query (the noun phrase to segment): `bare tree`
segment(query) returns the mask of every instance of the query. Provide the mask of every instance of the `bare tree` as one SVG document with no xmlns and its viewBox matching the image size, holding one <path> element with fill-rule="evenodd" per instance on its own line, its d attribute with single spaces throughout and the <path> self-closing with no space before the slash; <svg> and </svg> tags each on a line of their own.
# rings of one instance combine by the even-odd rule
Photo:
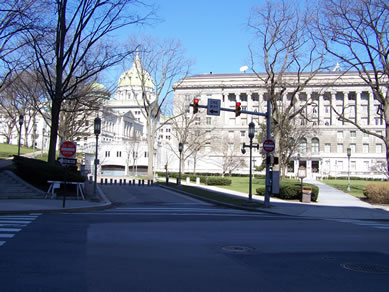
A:
<svg viewBox="0 0 389 292">
<path fill-rule="evenodd" d="M 39 1 L 35 0 L 0 0 L 0 81 L 1 79 L 0 87 L 3 87 L 7 78 L 15 71 L 20 71 L 25 66 L 27 66 L 24 53 L 20 53 L 20 49 L 24 47 L 29 41 L 22 37 L 24 32 L 38 26 L 36 25 L 40 23 L 38 19 Z"/>
<path fill-rule="evenodd" d="M 123 46 L 119 46 L 117 41 L 113 41 L 108 38 L 115 32 L 130 25 L 144 23 L 149 17 L 151 12 L 147 11 L 142 15 L 138 14 L 135 10 L 146 6 L 142 1 L 130 0 L 97 1 L 85 0 L 75 1 L 69 0 L 58 0 L 49 7 L 55 14 L 46 16 L 45 29 L 35 30 L 29 30 L 27 36 L 30 42 L 35 58 L 34 63 L 43 80 L 46 89 L 51 100 L 51 131 L 48 162 L 54 164 L 55 158 L 60 113 L 62 105 L 65 100 L 72 100 L 77 98 L 76 90 L 95 77 L 98 73 L 123 61 L 134 50 L 125 50 Z"/>
<path fill-rule="evenodd" d="M 349 123 L 353 125 L 363 132 L 376 137 L 384 141 L 386 148 L 386 166 L 389 173 L 389 84 L 389 22 L 389 6 L 387 0 L 329 0 L 327 1 L 321 1 L 319 5 L 317 21 L 315 24 L 318 38 L 324 45 L 327 52 L 331 54 L 345 71 L 357 71 L 360 77 L 370 88 L 374 95 L 374 97 L 380 104 L 378 111 L 385 121 L 386 130 L 385 135 L 381 135 L 361 125 L 359 121 L 347 118 L 344 111 L 337 111 L 334 107 L 333 109 L 341 121 Z"/>
<path fill-rule="evenodd" d="M 210 135 L 210 132 L 214 129 L 204 125 L 204 119 L 202 119 L 202 113 L 192 114 L 190 111 L 189 106 L 193 99 L 182 101 L 184 100 L 176 99 L 174 106 L 174 111 L 175 117 L 171 120 L 172 126 L 172 134 L 175 139 L 169 144 L 169 149 L 178 159 L 179 157 L 178 147 L 176 143 L 182 142 L 184 145 L 181 162 L 181 168 L 184 173 L 185 169 L 185 161 L 191 157 L 193 158 L 193 171 L 196 172 L 197 161 L 201 155 L 200 154 L 206 144 L 211 142 L 215 138 Z"/>
<path fill-rule="evenodd" d="M 159 125 L 159 119 L 164 105 L 170 95 L 173 91 L 173 84 L 179 80 L 187 76 L 191 65 L 191 61 L 185 57 L 185 53 L 179 41 L 173 40 L 167 40 L 161 41 L 148 37 L 138 40 L 135 39 L 131 42 L 139 45 L 139 50 L 136 55 L 134 63 L 140 84 L 141 95 L 137 96 L 136 100 L 141 107 L 142 114 L 146 120 L 146 126 L 148 149 L 148 175 L 151 179 L 153 175 L 153 160 L 154 146 L 157 132 L 162 125 Z M 134 94 L 138 89 L 133 87 Z"/>
<path fill-rule="evenodd" d="M 282 137 L 285 137 L 286 132 L 291 130 L 295 119 L 310 121 L 306 114 L 311 106 L 315 106 L 315 101 L 309 96 L 301 94 L 305 87 L 323 67 L 324 61 L 324 50 L 320 49 L 308 27 L 311 15 L 300 8 L 297 1 L 267 1 L 264 5 L 253 9 L 247 25 L 255 34 L 255 44 L 249 47 L 251 59 L 251 68 L 258 78 L 265 86 L 266 90 L 265 99 L 270 99 L 272 110 L 271 130 L 276 140 L 276 150 L 284 169 L 287 164 L 291 149 Z M 256 66 L 263 67 L 266 73 L 257 73 Z"/>
<path fill-rule="evenodd" d="M 0 104 L 3 110 L 4 116 L 8 122 L 9 127 L 8 132 L 11 132 L 13 127 L 18 124 L 19 115 L 23 115 L 23 119 L 24 139 L 23 138 L 24 145 L 28 146 L 28 136 L 32 129 L 35 123 L 38 112 L 35 101 L 40 99 L 44 93 L 41 86 L 35 77 L 37 77 L 36 73 L 28 71 L 21 71 L 23 72 L 14 73 L 10 75 L 6 82 L 5 82 L 0 94 Z M 21 128 L 16 127 L 18 134 Z"/>
</svg>

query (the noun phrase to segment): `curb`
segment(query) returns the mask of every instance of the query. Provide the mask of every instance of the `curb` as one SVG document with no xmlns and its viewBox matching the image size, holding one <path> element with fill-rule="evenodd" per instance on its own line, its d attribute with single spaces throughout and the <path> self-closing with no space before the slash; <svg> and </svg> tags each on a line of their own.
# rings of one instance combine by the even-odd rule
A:
<svg viewBox="0 0 389 292">
<path fill-rule="evenodd" d="M 0 215 L 13 214 L 35 213 L 70 213 L 86 211 L 94 211 L 108 209 L 112 207 L 112 202 L 108 199 L 100 188 L 98 184 L 97 187 L 98 194 L 104 203 L 98 205 L 87 207 L 64 208 L 50 209 L 41 209 L 27 210 L 29 209 L 23 210 L 15 210 L 3 211 L 5 210 L 0 211 Z M 22 198 L 21 201 L 23 200 Z"/>
<path fill-rule="evenodd" d="M 234 205 L 232 204 L 226 203 L 211 199 L 202 197 L 182 190 L 175 189 L 165 185 L 159 184 L 157 184 L 161 187 L 169 190 L 172 191 L 183 194 L 196 199 L 214 204 L 220 206 L 229 207 L 227 208 L 242 210 L 253 212 L 259 212 L 263 213 L 274 214 L 284 216 L 294 216 L 292 215 L 279 213 L 277 212 L 265 210 L 258 208 L 247 207 Z M 228 196 L 235 197 L 237 197 L 233 195 L 225 193 L 207 189 L 207 191 L 220 194 L 224 194 Z"/>
</svg>

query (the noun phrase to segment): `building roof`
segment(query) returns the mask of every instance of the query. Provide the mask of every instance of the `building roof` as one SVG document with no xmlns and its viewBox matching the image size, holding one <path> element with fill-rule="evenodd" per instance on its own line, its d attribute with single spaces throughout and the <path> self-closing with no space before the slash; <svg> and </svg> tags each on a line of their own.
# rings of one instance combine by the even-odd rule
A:
<svg viewBox="0 0 389 292">
<path fill-rule="evenodd" d="M 144 70 L 140 60 L 138 51 L 134 60 L 131 68 L 123 73 L 120 77 L 118 83 L 118 87 L 133 86 L 146 87 L 150 88 L 154 88 L 153 80 L 148 72 Z"/>
</svg>

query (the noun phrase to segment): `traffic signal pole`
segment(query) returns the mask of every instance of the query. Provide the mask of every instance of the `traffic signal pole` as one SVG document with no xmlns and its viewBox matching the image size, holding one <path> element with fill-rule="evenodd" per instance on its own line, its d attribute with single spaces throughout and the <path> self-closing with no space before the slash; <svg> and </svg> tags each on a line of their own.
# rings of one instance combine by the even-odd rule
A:
<svg viewBox="0 0 389 292">
<path fill-rule="evenodd" d="M 266 117 L 267 115 L 267 113 L 257 112 L 242 110 L 240 112 L 241 114 L 245 114 L 261 116 Z M 221 106 L 220 111 L 224 111 L 233 112 L 235 113 L 235 109 L 227 108 L 222 108 Z M 209 107 L 205 105 L 197 105 L 198 108 L 203 108 L 207 109 Z M 190 104 L 191 107 L 195 106 L 192 104 Z"/>
</svg>

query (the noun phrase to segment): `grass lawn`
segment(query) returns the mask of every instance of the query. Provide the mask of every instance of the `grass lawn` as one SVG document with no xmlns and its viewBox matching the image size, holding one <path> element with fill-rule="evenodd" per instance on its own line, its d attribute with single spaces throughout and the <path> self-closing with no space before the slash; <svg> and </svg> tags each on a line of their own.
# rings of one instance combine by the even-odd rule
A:
<svg viewBox="0 0 389 292">
<path fill-rule="evenodd" d="M 323 182 L 335 188 L 351 194 L 359 198 L 365 198 L 363 191 L 366 185 L 366 184 L 373 183 L 381 183 L 383 182 L 376 181 L 356 180 L 350 180 L 350 192 L 347 191 L 348 181 L 347 179 L 333 179 L 329 180 L 323 180 Z"/>
<path fill-rule="evenodd" d="M 2 144 L 0 144 L 0 158 L 7 158 L 18 154 L 18 145 Z M 21 145 L 20 152 L 22 154 L 33 152 L 33 149 L 22 146 Z"/>
<path fill-rule="evenodd" d="M 226 176 L 225 178 L 233 180 L 230 186 L 217 186 L 217 187 L 226 189 L 240 192 L 244 193 L 248 193 L 249 191 L 249 177 L 230 177 Z M 265 184 L 265 179 L 253 179 L 252 182 L 252 193 L 255 194 L 255 190 L 260 186 L 264 186 Z"/>
<path fill-rule="evenodd" d="M 179 186 L 173 183 L 169 183 L 169 187 L 170 187 L 194 194 L 198 196 L 230 204 L 238 206 L 243 206 L 248 207 L 246 206 L 255 207 L 263 207 L 263 203 L 254 202 L 250 202 L 246 199 L 242 198 L 238 198 L 230 196 L 217 193 L 203 189 L 195 187 L 183 185 L 179 185 Z"/>
</svg>

